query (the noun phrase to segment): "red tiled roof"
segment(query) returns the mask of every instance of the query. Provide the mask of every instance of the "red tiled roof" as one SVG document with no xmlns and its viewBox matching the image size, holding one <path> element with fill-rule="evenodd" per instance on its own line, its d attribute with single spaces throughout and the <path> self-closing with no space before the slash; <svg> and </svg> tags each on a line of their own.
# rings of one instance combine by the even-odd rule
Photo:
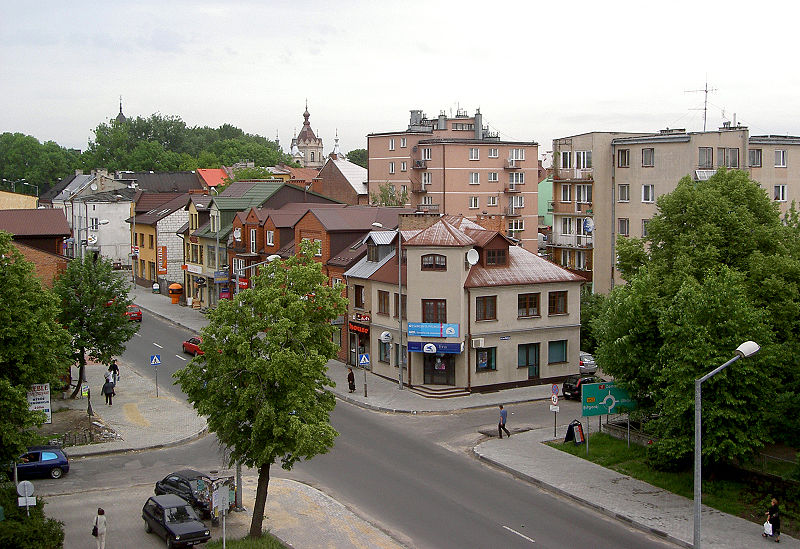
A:
<svg viewBox="0 0 800 549">
<path fill-rule="evenodd" d="M 224 183 L 224 179 L 228 177 L 224 169 L 220 168 L 215 169 L 197 169 L 196 172 L 209 187 L 215 187 Z"/>
<path fill-rule="evenodd" d="M 291 180 L 298 180 L 310 183 L 314 178 L 318 177 L 319 173 L 319 169 L 309 168 L 295 168 L 286 166 L 286 170 L 290 172 Z"/>
<path fill-rule="evenodd" d="M 69 237 L 71 232 L 63 210 L 59 209 L 17 209 L 13 210 L 0 210 L 0 230 L 8 232 L 15 236 L 58 236 Z"/>
</svg>

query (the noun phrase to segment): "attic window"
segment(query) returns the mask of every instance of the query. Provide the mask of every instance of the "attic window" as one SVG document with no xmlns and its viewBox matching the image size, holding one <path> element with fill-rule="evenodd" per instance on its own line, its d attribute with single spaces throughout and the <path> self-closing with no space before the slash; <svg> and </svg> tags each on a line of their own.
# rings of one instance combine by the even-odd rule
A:
<svg viewBox="0 0 800 549">
<path fill-rule="evenodd" d="M 378 262 L 379 258 L 378 247 L 373 244 L 367 244 L 367 261 L 374 262 Z"/>
<path fill-rule="evenodd" d="M 486 255 L 485 264 L 488 266 L 505 266 L 507 263 L 507 249 L 490 249 L 486 251 Z"/>
</svg>

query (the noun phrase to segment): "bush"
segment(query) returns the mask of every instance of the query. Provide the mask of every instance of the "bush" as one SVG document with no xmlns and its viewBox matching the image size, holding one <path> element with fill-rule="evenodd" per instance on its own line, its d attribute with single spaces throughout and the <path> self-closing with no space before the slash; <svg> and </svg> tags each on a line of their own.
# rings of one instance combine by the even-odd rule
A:
<svg viewBox="0 0 800 549">
<path fill-rule="evenodd" d="M 57 549 L 63 547 L 64 538 L 63 523 L 54 519 L 47 518 L 44 513 L 44 500 L 38 497 L 36 507 L 30 507 L 30 517 L 27 516 L 25 508 L 17 506 L 17 496 L 14 484 L 10 482 L 3 482 L 0 486 L 0 504 L 4 509 L 5 520 L 0 521 L 0 547 L 7 549 Z"/>
</svg>

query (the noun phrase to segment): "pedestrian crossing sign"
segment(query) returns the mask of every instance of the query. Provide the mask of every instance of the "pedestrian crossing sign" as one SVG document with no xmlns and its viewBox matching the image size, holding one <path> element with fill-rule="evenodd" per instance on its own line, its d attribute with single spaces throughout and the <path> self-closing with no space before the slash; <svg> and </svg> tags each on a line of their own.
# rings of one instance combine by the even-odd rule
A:
<svg viewBox="0 0 800 549">
<path fill-rule="evenodd" d="M 160 355 L 151 355 L 150 360 L 150 365 L 155 366 L 159 365 L 161 364 L 161 360 Z"/>
<path fill-rule="evenodd" d="M 366 366 L 370 365 L 370 361 L 369 354 L 364 353 L 366 354 L 363 354 L 359 355 L 359 365 L 362 366 Z"/>
</svg>

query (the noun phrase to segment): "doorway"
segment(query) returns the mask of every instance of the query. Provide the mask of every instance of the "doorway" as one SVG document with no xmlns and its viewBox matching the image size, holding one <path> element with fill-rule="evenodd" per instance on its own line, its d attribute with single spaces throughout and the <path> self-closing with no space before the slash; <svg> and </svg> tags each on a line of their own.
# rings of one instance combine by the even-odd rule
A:
<svg viewBox="0 0 800 549">
<path fill-rule="evenodd" d="M 424 354 L 424 384 L 429 385 L 455 385 L 455 363 L 453 355 L 437 353 L 439 354 Z"/>
</svg>

